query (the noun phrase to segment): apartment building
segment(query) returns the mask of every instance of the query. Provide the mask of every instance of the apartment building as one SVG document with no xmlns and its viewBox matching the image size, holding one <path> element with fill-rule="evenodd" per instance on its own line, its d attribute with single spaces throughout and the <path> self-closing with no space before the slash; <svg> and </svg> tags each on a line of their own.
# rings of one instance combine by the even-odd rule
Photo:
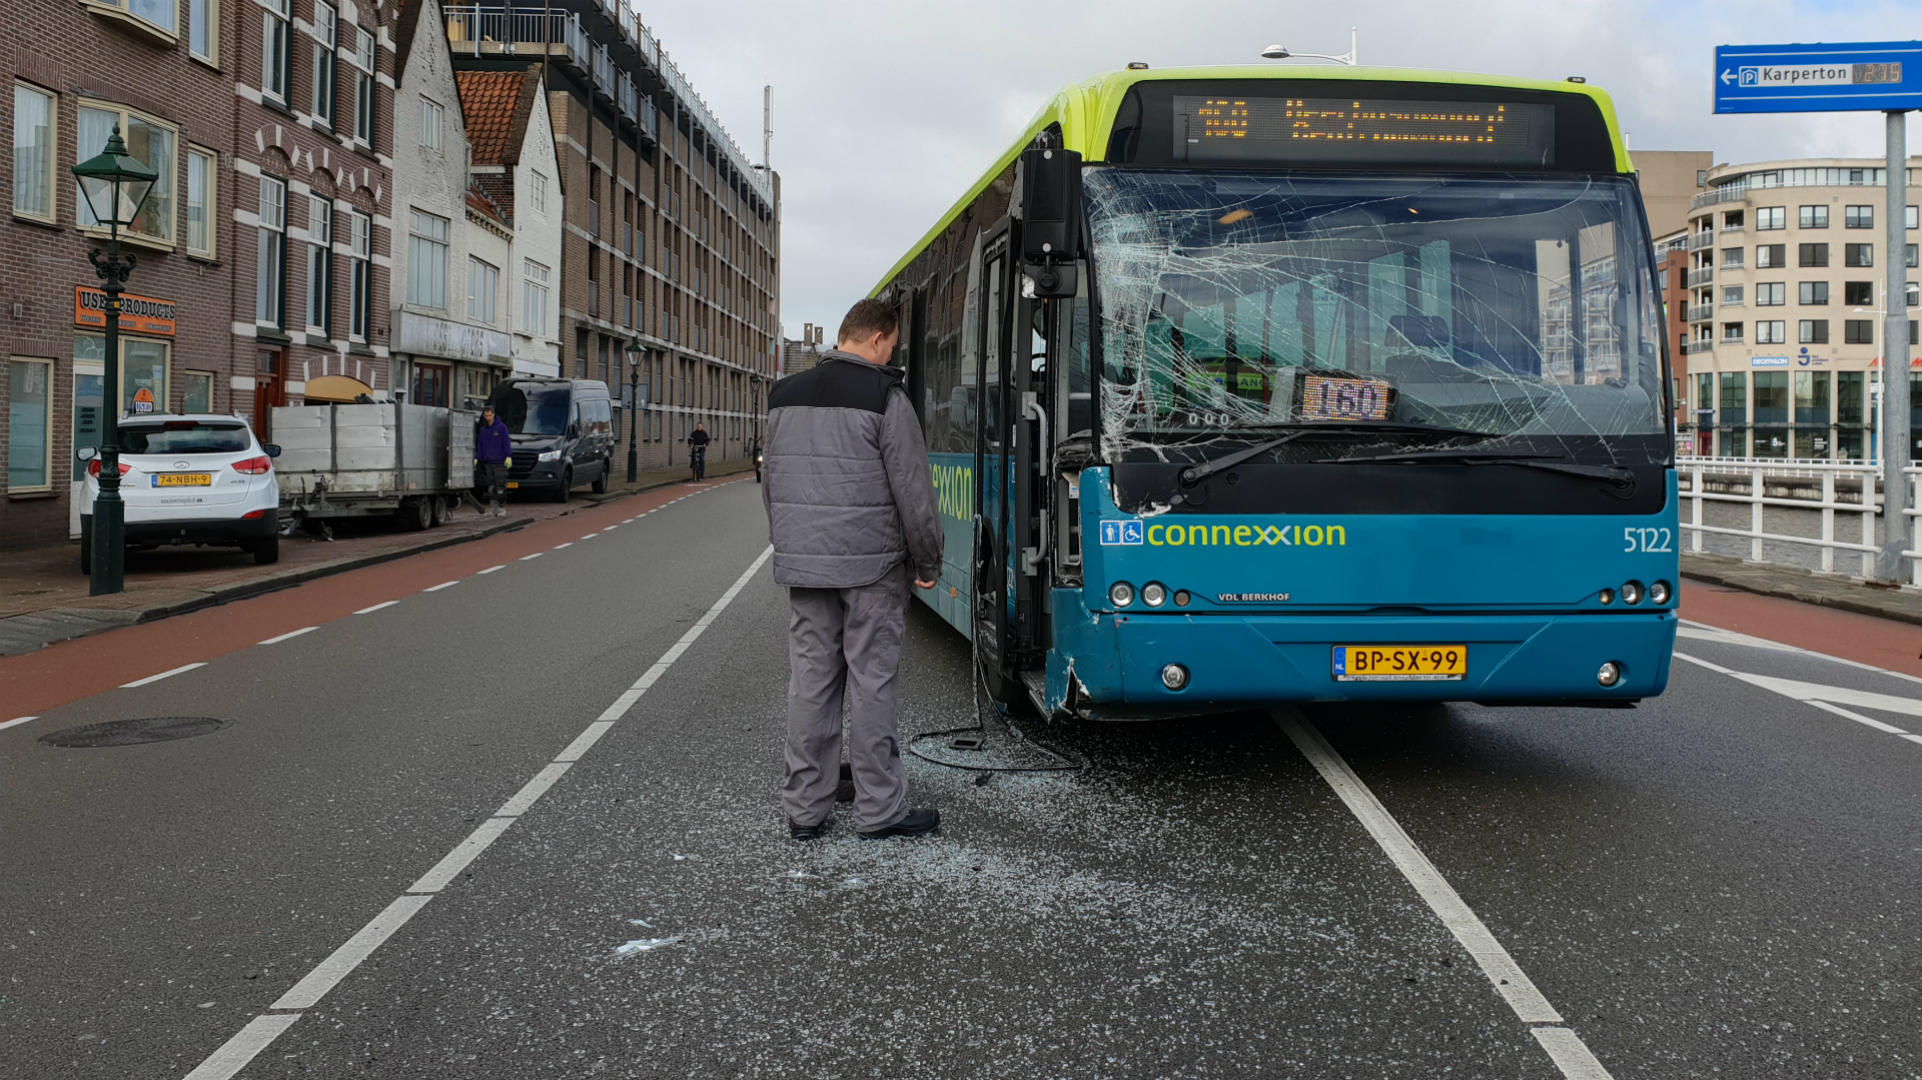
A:
<svg viewBox="0 0 1922 1080">
<path fill-rule="evenodd" d="M 559 166 L 565 224 L 558 279 L 561 370 L 570 376 L 607 381 L 620 402 L 631 384 L 640 404 L 638 430 L 643 468 L 685 462 L 684 440 L 698 421 L 711 435 L 710 463 L 748 454 L 779 358 L 779 178 L 750 163 L 644 25 L 617 0 L 560 0 L 542 9 L 450 5 L 444 10 L 447 36 L 456 68 L 464 72 L 525 71 L 531 62 L 541 67 Z M 617 417 L 625 440 L 632 409 L 622 408 Z"/>
<path fill-rule="evenodd" d="M 1861 460 L 1876 453 L 1876 412 L 1887 345 L 1883 340 L 1888 257 L 1902 258 L 1909 269 L 1917 266 L 1917 208 L 1906 208 L 1908 239 L 1901 252 L 1886 251 L 1884 168 L 1875 160 L 1802 159 L 1717 167 L 1708 173 L 1708 189 L 1693 199 L 1685 238 L 1689 375 L 1683 387 L 1697 445 L 1718 455 Z M 1908 342 L 1897 342 L 1897 356 L 1907 356 L 1917 332 L 1911 319 Z M 1916 307 L 1915 273 L 1909 273 L 1907 304 Z M 1917 169 L 1911 164 L 1907 183 L 1914 184 Z"/>
<path fill-rule="evenodd" d="M 0 224 L 6 279 L 5 360 L 0 366 L 0 546 L 14 547 L 78 536 L 77 450 L 97 445 L 105 409 L 238 412 L 271 440 L 270 409 L 276 405 L 386 389 L 387 320 L 373 302 L 385 294 L 391 190 L 392 5 L 335 5 L 324 0 L 263 0 L 244 9 L 207 0 L 84 0 L 76 5 L 11 4 L 13 149 L 4 166 L 13 189 L 13 213 Z M 67 169 L 99 153 L 116 124 L 134 155 L 161 173 L 145 211 L 121 245 L 139 261 L 127 285 L 118 357 L 105 357 L 100 295 L 87 251 L 104 243 Z M 121 401 L 103 401 L 106 363 L 118 365 Z"/>
</svg>

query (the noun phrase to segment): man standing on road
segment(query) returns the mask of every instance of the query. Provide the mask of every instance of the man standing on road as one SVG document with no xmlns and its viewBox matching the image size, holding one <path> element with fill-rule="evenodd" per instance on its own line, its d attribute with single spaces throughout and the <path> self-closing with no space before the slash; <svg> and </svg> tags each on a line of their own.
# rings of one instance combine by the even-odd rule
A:
<svg viewBox="0 0 1922 1080">
<path fill-rule="evenodd" d="M 503 503 L 507 473 L 512 456 L 511 436 L 507 427 L 496 415 L 492 404 L 483 407 L 476 437 L 476 459 L 481 467 L 492 516 L 507 516 Z"/>
<path fill-rule="evenodd" d="M 705 473 L 705 453 L 710 440 L 703 423 L 697 422 L 693 431 L 687 438 L 690 449 L 690 458 L 695 482 L 703 481 Z"/>
<path fill-rule="evenodd" d="M 790 681 L 783 803 L 794 839 L 811 840 L 826 832 L 839 780 L 843 697 L 851 688 L 850 729 L 855 828 L 864 839 L 919 835 L 939 829 L 939 814 L 933 808 L 910 808 L 897 731 L 895 677 L 903 645 L 910 575 L 918 588 L 933 588 L 941 568 L 943 536 L 920 425 L 903 387 L 903 370 L 888 365 L 898 338 L 897 314 L 878 300 L 861 300 L 846 314 L 836 344 L 813 369 L 777 381 L 770 394 L 763 491 L 774 549 L 774 581 L 791 589 Z"/>
</svg>

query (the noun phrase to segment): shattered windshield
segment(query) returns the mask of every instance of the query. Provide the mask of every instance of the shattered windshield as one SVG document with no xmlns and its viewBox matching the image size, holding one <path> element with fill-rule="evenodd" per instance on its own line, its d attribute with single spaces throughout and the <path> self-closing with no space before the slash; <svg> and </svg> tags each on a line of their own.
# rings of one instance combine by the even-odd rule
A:
<svg viewBox="0 0 1922 1080">
<path fill-rule="evenodd" d="M 1322 430 L 1276 450 L 1283 461 L 1328 460 L 1330 433 L 1340 433 L 1344 453 L 1419 450 L 1473 444 L 1477 449 L 1526 448 L 1628 465 L 1666 461 L 1659 315 L 1634 188 L 1625 178 L 1438 177 L 1205 172 L 1107 168 L 1084 171 L 1101 306 L 1103 451 L 1110 460 L 1196 460 L 1302 425 Z"/>
</svg>

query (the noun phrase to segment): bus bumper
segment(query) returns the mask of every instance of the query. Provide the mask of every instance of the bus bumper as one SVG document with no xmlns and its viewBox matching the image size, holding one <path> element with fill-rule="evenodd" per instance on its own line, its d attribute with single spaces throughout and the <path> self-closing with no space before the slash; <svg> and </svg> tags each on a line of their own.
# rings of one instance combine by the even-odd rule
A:
<svg viewBox="0 0 1922 1080">
<path fill-rule="evenodd" d="M 1081 608 L 1076 619 L 1056 605 L 1055 646 L 1048 656 L 1046 697 L 1049 709 L 1118 714 L 1137 707 L 1155 714 L 1236 704 L 1325 701 L 1630 702 L 1665 690 L 1677 625 L 1675 612 L 1512 615 L 1277 615 L 1093 614 Z M 1333 673 L 1333 649 L 1339 645 L 1426 645 L 1466 645 L 1468 670 L 1460 679 L 1429 681 L 1339 681 Z M 1170 691 L 1160 674 L 1171 663 L 1187 669 L 1187 685 Z M 1604 662 L 1617 664 L 1620 680 L 1606 688 L 1597 679 Z M 1079 596 L 1072 592 L 1056 592 L 1057 601 Z"/>
</svg>

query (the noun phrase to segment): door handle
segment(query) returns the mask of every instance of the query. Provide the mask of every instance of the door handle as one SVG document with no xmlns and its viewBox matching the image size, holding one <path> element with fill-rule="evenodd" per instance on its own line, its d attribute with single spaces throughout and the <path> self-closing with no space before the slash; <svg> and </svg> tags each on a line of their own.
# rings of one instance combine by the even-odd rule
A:
<svg viewBox="0 0 1922 1080">
<path fill-rule="evenodd" d="M 1049 430 L 1046 409 L 1038 402 L 1038 396 L 1034 391 L 1023 392 L 1023 416 L 1037 422 L 1040 434 L 1036 444 L 1036 464 L 1045 476 L 1048 463 Z M 1038 546 L 1024 548 L 1021 558 L 1021 568 L 1024 576 L 1035 576 L 1043 559 L 1049 551 L 1050 543 L 1047 512 L 1044 506 L 1039 512 Z"/>
</svg>

